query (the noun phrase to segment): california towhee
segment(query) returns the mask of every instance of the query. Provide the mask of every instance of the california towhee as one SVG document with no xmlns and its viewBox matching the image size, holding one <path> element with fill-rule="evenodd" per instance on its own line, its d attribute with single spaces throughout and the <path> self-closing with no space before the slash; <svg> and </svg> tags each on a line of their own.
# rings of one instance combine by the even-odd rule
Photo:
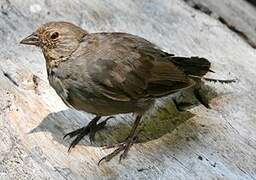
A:
<svg viewBox="0 0 256 180">
<path fill-rule="evenodd" d="M 104 32 L 100 33 L 90 33 L 73 24 L 66 22 L 50 22 L 41 26 L 31 35 L 21 41 L 22 44 L 34 45 L 41 48 L 45 57 L 49 82 L 67 106 L 97 115 L 88 125 L 65 135 L 71 138 L 76 137 L 69 147 L 69 150 L 74 147 L 85 135 L 89 134 L 90 139 L 94 141 L 94 136 L 95 132 L 103 127 L 109 118 L 102 122 L 97 124 L 101 117 L 123 113 L 134 113 L 136 118 L 129 136 L 118 147 L 114 152 L 101 159 L 108 161 L 123 150 L 120 160 L 126 157 L 130 148 L 137 139 L 136 129 L 143 115 L 154 103 L 156 99 L 196 85 L 194 79 L 199 79 L 208 72 L 210 71 L 210 63 L 206 58 L 193 57 L 189 58 L 183 57 L 177 57 L 161 50 L 155 45 L 140 37 L 125 33 L 116 32 L 108 33 Z"/>
</svg>

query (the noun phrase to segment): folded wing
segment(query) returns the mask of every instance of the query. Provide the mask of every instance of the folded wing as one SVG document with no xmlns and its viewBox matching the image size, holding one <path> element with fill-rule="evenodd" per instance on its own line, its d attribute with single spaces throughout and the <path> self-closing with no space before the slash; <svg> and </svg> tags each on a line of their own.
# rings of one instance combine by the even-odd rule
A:
<svg viewBox="0 0 256 180">
<path fill-rule="evenodd" d="M 90 76 L 93 81 L 98 87 L 102 95 L 113 100 L 122 101 L 128 101 L 133 99 L 161 97 L 190 86 L 194 83 L 183 73 L 183 71 L 177 68 L 176 65 L 164 58 L 169 55 L 162 51 L 149 42 L 139 37 L 122 33 L 112 33 L 112 34 L 105 35 L 109 37 L 104 39 L 104 41 L 98 43 L 101 50 L 98 49 L 99 56 L 90 61 L 87 68 Z"/>
</svg>

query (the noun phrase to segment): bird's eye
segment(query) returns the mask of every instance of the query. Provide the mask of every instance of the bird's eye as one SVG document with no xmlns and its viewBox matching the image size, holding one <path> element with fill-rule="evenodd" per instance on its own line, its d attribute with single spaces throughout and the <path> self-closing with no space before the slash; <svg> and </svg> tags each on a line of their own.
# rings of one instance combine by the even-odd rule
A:
<svg viewBox="0 0 256 180">
<path fill-rule="evenodd" d="M 57 32 L 55 32 L 51 34 L 50 38 L 53 39 L 57 39 L 59 37 L 59 33 Z"/>
</svg>

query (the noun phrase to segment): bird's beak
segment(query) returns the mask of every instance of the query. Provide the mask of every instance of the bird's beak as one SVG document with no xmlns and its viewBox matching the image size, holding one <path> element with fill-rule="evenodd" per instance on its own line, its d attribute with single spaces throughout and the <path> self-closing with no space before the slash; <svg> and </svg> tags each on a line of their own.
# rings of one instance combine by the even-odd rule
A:
<svg viewBox="0 0 256 180">
<path fill-rule="evenodd" d="M 21 41 L 19 42 L 22 44 L 28 45 L 32 45 L 39 46 L 40 44 L 40 43 L 37 33 L 33 33 Z"/>
</svg>

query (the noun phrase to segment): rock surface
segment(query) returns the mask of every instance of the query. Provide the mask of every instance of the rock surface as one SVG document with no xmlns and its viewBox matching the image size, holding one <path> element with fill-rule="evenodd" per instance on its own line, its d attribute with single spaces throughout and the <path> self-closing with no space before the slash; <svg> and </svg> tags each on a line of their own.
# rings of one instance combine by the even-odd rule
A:
<svg viewBox="0 0 256 180">
<path fill-rule="evenodd" d="M 0 5 L 0 94 L 0 179 L 256 179 L 256 80 L 256 51 L 247 41 L 218 20 L 192 8 L 182 0 L 148 0 L 134 1 L 104 0 L 100 1 L 94 0 L 87 1 L 79 0 L 70 1 L 36 0 L 1 0 Z M 118 157 L 108 163 L 97 164 L 99 159 L 111 151 L 102 149 L 100 145 L 108 143 L 118 142 L 127 136 L 133 119 L 132 115 L 121 115 L 109 121 L 107 128 L 96 135 L 96 143 L 91 144 L 87 138 L 71 152 L 67 154 L 67 150 L 70 140 L 62 140 L 64 134 L 88 123 L 93 116 L 89 114 L 68 109 L 49 85 L 47 80 L 44 59 L 42 53 L 37 49 L 19 45 L 19 41 L 33 31 L 39 24 L 55 20 L 61 20 L 70 21 L 86 29 L 90 32 L 103 31 L 123 31 L 141 36 L 153 42 L 168 52 L 183 56 L 201 56 L 210 59 L 212 63 L 212 68 L 216 73 L 207 76 L 223 79 L 239 78 L 239 83 L 225 85 L 206 82 L 203 89 L 205 94 L 210 101 L 211 109 L 205 109 L 202 105 L 198 105 L 182 112 L 176 110 L 171 97 L 159 100 L 156 106 L 149 115 L 145 117 L 141 126 L 144 130 L 141 135 L 140 142 L 133 146 L 126 160 L 118 164 Z M 207 0 L 204 5 L 209 9 L 223 18 L 229 23 L 241 27 L 241 31 L 253 42 L 255 42 L 255 18 L 256 10 L 245 1 L 220 0 L 213 3 Z M 177 95 L 176 99 L 183 98 L 194 102 L 192 94 L 188 91 Z"/>
<path fill-rule="evenodd" d="M 184 0 L 186 3 L 194 8 L 203 12 L 217 19 L 225 25 L 232 31 L 236 33 L 247 42 L 254 48 L 256 48 L 256 12 L 256 7 L 252 6 L 252 3 L 256 5 L 256 1 L 252 0 L 235 0 L 237 1 L 231 0 L 214 0 L 216 1 L 208 0 Z"/>
</svg>

